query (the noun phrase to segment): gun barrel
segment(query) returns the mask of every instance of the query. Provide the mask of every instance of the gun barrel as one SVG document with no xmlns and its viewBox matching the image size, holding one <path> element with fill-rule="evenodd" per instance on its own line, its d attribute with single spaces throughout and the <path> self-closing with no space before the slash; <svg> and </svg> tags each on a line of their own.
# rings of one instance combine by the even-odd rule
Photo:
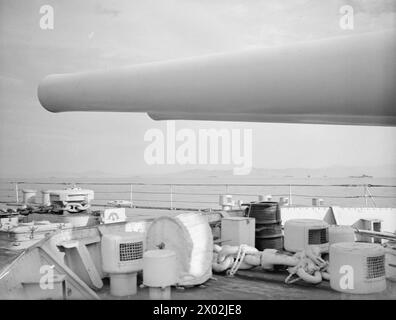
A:
<svg viewBox="0 0 396 320">
<path fill-rule="evenodd" d="M 59 74 L 47 76 L 39 85 L 38 96 L 43 107 L 52 112 L 81 111 L 126 112 L 146 112 L 154 119 L 183 119 L 309 123 L 375 125 L 396 126 L 396 38 L 394 32 L 383 32 L 339 37 L 278 47 L 245 50 L 237 53 L 217 54 L 199 57 L 138 65 L 117 69 L 71 74 Z"/>
</svg>

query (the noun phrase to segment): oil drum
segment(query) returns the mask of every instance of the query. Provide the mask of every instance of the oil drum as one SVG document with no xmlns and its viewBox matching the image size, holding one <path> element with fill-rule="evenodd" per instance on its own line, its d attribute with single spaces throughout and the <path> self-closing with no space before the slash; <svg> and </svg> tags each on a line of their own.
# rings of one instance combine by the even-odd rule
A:
<svg viewBox="0 0 396 320">
<path fill-rule="evenodd" d="M 256 236 L 255 241 L 255 247 L 259 250 L 261 251 L 265 249 L 271 249 L 282 250 L 283 248 L 283 235 L 275 235 L 277 236 L 259 237 Z"/>
<path fill-rule="evenodd" d="M 264 202 L 256 202 L 250 203 L 247 212 L 247 216 L 256 218 L 256 224 L 262 224 L 281 223 L 281 218 L 280 207 L 278 203 L 270 201 Z"/>
<path fill-rule="evenodd" d="M 283 238 L 281 222 L 281 216 L 279 204 L 277 202 L 267 201 L 265 202 L 256 202 L 250 203 L 249 207 L 247 208 L 246 215 L 255 218 L 256 225 L 255 228 L 255 245 L 257 249 L 261 251 L 265 249 L 275 249 L 279 250 L 283 249 Z"/>
<path fill-rule="evenodd" d="M 280 223 L 276 223 L 272 224 L 268 224 L 256 225 L 255 233 L 256 237 L 260 238 L 265 238 L 282 235 L 282 227 Z"/>
</svg>

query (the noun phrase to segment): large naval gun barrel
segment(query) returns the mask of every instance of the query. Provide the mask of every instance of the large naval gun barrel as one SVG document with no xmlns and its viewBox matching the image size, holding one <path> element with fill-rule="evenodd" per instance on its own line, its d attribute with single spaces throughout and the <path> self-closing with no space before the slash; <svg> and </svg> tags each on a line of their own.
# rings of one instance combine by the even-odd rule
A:
<svg viewBox="0 0 396 320">
<path fill-rule="evenodd" d="M 39 85 L 38 96 L 43 107 L 52 112 L 82 111 L 129 112 L 145 112 L 155 120 L 176 119 L 300 123 L 375 125 L 396 126 L 396 32 L 387 32 L 351 35 L 276 47 L 244 50 L 236 53 L 215 54 L 201 57 L 150 63 L 109 70 L 69 74 L 56 74 L 47 76 Z"/>
</svg>

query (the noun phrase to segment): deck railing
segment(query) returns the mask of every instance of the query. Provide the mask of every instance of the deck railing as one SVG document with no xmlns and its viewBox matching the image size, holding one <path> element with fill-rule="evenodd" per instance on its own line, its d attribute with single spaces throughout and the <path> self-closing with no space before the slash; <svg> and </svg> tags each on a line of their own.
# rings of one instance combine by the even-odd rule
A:
<svg viewBox="0 0 396 320">
<path fill-rule="evenodd" d="M 396 205 L 396 185 L 362 184 L 252 184 L 218 183 L 207 184 L 193 183 L 150 183 L 128 182 L 91 182 L 87 181 L 71 182 L 10 181 L 2 184 L 0 191 L 0 202 L 4 203 L 17 202 L 22 202 L 22 189 L 35 189 L 40 198 L 40 190 L 61 189 L 74 185 L 83 188 L 95 190 L 95 198 L 93 205 L 101 206 L 106 205 L 109 201 L 120 200 L 131 201 L 135 206 L 166 208 L 219 208 L 219 195 L 226 194 L 232 195 L 234 200 L 240 200 L 245 202 L 256 201 L 262 196 L 271 195 L 276 202 L 281 198 L 288 198 L 288 205 L 312 205 L 312 199 L 323 199 L 325 205 L 389 207 Z"/>
</svg>

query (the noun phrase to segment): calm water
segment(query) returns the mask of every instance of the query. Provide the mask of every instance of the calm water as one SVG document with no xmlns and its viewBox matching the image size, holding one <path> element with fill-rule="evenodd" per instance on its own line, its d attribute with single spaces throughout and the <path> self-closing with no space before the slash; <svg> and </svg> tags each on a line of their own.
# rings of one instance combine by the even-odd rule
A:
<svg viewBox="0 0 396 320">
<path fill-rule="evenodd" d="M 165 177 L 159 177 L 111 178 L 105 178 L 95 179 L 91 178 L 77 179 L 45 179 L 25 180 L 28 182 L 18 186 L 20 190 L 26 188 L 38 190 L 55 189 L 63 189 L 67 185 L 57 185 L 53 182 L 78 183 L 81 187 L 95 190 L 95 204 L 105 204 L 110 200 L 131 200 L 131 188 L 129 183 L 161 184 L 202 184 L 197 186 L 173 185 L 172 190 L 173 194 L 172 199 L 174 207 L 217 208 L 219 194 L 232 194 L 235 200 L 254 201 L 258 199 L 256 195 L 272 195 L 274 200 L 278 200 L 280 196 L 289 197 L 290 185 L 292 194 L 292 203 L 299 205 L 310 205 L 313 198 L 323 198 L 325 205 L 356 206 L 365 206 L 364 186 L 334 186 L 338 185 L 361 185 L 365 184 L 380 185 L 369 189 L 374 198 L 374 202 L 368 197 L 368 205 L 373 206 L 375 201 L 376 207 L 396 207 L 396 178 L 294 178 L 290 177 L 278 178 L 240 177 L 174 177 L 169 176 Z M 155 206 L 166 207 L 170 205 L 171 198 L 170 193 L 171 189 L 170 185 L 133 185 L 132 190 L 132 199 L 136 205 Z M 15 201 L 15 185 L 11 184 L 4 180 L 0 180 L 0 202 L 10 202 Z M 258 186 L 262 184 L 285 185 L 283 186 Z M 225 186 L 225 184 L 243 184 L 243 186 Z M 18 194 L 21 200 L 22 196 L 21 190 Z M 34 182 L 40 182 L 46 184 L 38 184 Z M 26 181 L 21 178 L 17 181 Z"/>
</svg>

